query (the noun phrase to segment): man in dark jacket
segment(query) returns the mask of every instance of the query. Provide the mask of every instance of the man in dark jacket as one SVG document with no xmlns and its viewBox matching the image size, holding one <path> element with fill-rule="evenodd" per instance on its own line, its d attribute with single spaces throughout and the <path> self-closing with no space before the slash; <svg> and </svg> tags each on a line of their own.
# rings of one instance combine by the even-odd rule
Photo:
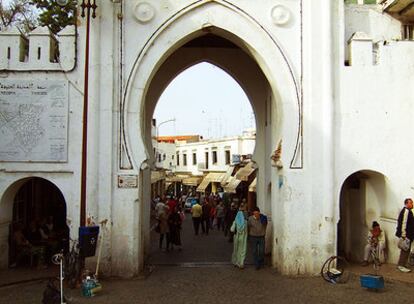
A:
<svg viewBox="0 0 414 304">
<path fill-rule="evenodd" d="M 413 202 L 411 198 L 407 198 L 404 202 L 404 207 L 399 214 L 397 227 L 396 236 L 400 238 L 409 240 L 409 246 L 407 251 L 400 249 L 400 255 L 397 268 L 400 271 L 406 273 L 412 271 L 406 267 L 406 266 L 410 252 L 411 244 L 414 239 L 414 217 L 412 211 L 413 206 Z"/>
</svg>

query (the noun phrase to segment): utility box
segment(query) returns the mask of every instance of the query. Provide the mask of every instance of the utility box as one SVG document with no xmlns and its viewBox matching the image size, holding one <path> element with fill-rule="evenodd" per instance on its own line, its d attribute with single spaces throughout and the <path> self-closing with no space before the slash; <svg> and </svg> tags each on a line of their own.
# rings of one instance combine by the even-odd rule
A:
<svg viewBox="0 0 414 304">
<path fill-rule="evenodd" d="M 385 288 L 384 287 L 384 281 L 383 276 L 374 275 L 368 274 L 364 275 L 361 275 L 360 277 L 360 281 L 361 287 L 365 287 L 365 288 L 377 290 Z"/>
<path fill-rule="evenodd" d="M 82 226 L 84 227 L 79 227 L 79 239 L 80 253 L 82 257 L 90 257 L 95 255 L 99 232 L 99 226 Z"/>
</svg>

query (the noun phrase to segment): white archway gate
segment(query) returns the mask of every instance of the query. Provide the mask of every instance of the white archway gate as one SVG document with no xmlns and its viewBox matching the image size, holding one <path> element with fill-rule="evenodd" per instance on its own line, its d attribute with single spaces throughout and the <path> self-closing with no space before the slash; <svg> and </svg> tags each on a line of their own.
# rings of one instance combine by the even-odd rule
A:
<svg viewBox="0 0 414 304">
<path fill-rule="evenodd" d="M 152 35 L 138 55 L 133 65 L 127 81 L 127 88 L 121 109 L 122 122 L 121 139 L 126 157 L 131 163 L 130 168 L 139 168 L 152 157 L 148 145 L 148 126 L 159 93 L 179 71 L 200 60 L 209 60 L 224 68 L 240 82 L 250 96 L 257 118 L 259 127 L 264 129 L 258 131 L 258 142 L 262 143 L 261 148 L 255 150 L 255 157 L 262 169 L 258 189 L 266 211 L 272 214 L 274 232 L 273 246 L 273 264 L 286 272 L 306 272 L 305 260 L 301 257 L 290 263 L 284 257 L 291 256 L 291 251 L 286 251 L 282 244 L 287 244 L 287 235 L 291 224 L 286 221 L 283 200 L 280 196 L 281 191 L 275 191 L 287 181 L 288 171 L 301 167 L 302 158 L 301 137 L 301 105 L 299 87 L 291 66 L 276 39 L 262 28 L 256 21 L 239 9 L 225 1 L 208 2 L 200 1 L 189 6 L 169 19 Z M 194 51 L 179 49 L 186 43 L 206 34 L 206 32 L 228 40 L 238 46 L 239 60 L 230 60 L 225 63 L 226 57 L 225 52 L 216 52 L 210 55 L 201 55 Z M 137 259 L 142 267 L 149 227 L 145 220 L 145 206 L 138 211 L 140 222 L 138 226 L 139 232 L 135 235 L 138 242 Z M 283 137 L 282 160 L 286 167 L 283 175 L 271 166 L 270 155 Z M 243 75 L 243 68 L 258 74 L 260 84 L 254 84 L 255 80 L 249 79 L 249 75 Z M 137 172 L 140 176 L 142 189 L 149 188 L 145 171 Z M 142 191 L 139 195 L 141 202 L 149 201 L 148 193 Z M 173 69 L 171 74 L 164 74 L 159 71 L 168 66 Z M 170 60 L 174 57 L 180 56 L 181 62 Z M 244 64 L 239 56 L 243 56 L 247 59 Z M 259 94 L 261 85 L 266 90 Z"/>
</svg>

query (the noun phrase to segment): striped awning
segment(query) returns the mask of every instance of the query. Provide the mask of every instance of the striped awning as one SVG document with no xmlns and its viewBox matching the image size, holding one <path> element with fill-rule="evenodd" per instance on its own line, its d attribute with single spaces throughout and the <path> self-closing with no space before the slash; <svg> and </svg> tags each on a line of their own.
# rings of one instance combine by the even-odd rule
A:
<svg viewBox="0 0 414 304">
<path fill-rule="evenodd" d="M 256 192 L 257 178 L 258 177 L 256 177 L 249 186 L 249 192 Z"/>
<path fill-rule="evenodd" d="M 200 184 L 198 186 L 196 190 L 198 192 L 205 192 L 205 190 L 208 186 L 210 184 L 210 180 L 209 180 L 205 178 L 204 178 Z"/>
<path fill-rule="evenodd" d="M 207 174 L 207 176 L 203 179 L 207 179 L 211 182 L 215 182 L 220 183 L 226 178 L 226 173 L 224 172 L 218 172 L 220 173 L 215 172 L 211 172 Z"/>
<path fill-rule="evenodd" d="M 253 162 L 249 162 L 243 167 L 238 170 L 235 175 L 236 178 L 242 181 L 248 181 L 249 176 L 255 171 L 255 168 L 253 168 Z"/>
<path fill-rule="evenodd" d="M 237 187 L 241 182 L 241 180 L 234 178 L 236 177 L 230 176 L 227 180 L 227 182 L 225 186 L 223 188 L 224 192 L 231 193 L 236 193 L 236 189 Z"/>
<path fill-rule="evenodd" d="M 198 192 L 205 192 L 205 190 L 211 182 L 221 183 L 226 177 L 226 173 L 224 172 L 211 172 L 207 174 L 199 185 L 196 190 Z"/>
</svg>

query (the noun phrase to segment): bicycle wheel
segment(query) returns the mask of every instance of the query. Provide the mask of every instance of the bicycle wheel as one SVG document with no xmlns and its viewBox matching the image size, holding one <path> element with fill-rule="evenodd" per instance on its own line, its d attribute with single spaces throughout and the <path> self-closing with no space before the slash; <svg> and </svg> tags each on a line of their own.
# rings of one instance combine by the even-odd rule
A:
<svg viewBox="0 0 414 304">
<path fill-rule="evenodd" d="M 321 269 L 321 275 L 324 280 L 328 282 L 336 284 L 337 283 L 345 283 L 349 280 L 350 274 L 348 270 L 347 271 L 348 266 L 348 262 L 342 257 L 338 256 L 332 256 L 326 260 Z"/>
</svg>

